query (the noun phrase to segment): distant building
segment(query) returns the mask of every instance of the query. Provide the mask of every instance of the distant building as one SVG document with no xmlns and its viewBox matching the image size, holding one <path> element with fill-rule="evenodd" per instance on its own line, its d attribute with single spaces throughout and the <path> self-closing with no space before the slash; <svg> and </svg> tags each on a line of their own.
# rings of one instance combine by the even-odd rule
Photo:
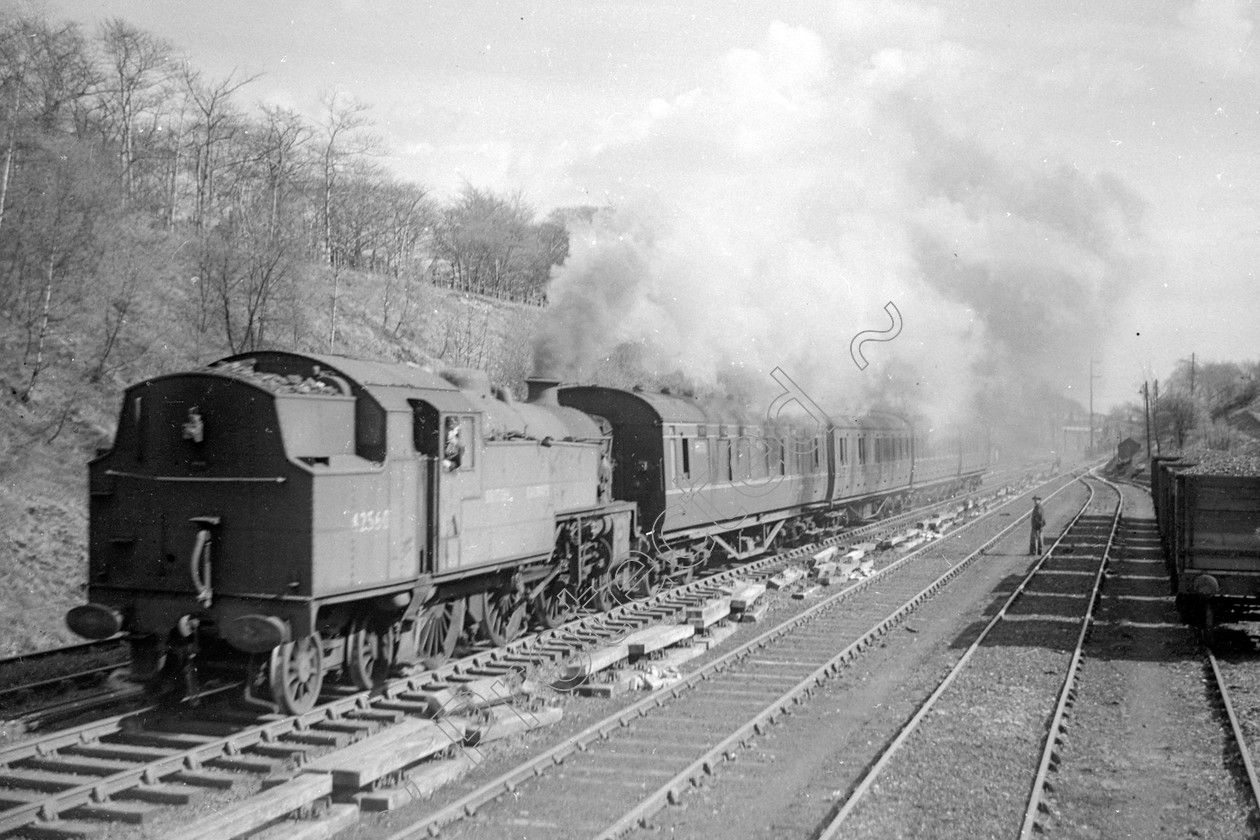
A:
<svg viewBox="0 0 1260 840">
<path fill-rule="evenodd" d="M 1101 430 L 1097 424 L 1097 415 L 1092 433 L 1089 413 L 1070 402 L 1068 407 L 1058 418 L 1060 452 L 1065 455 L 1078 457 L 1089 454 L 1091 442 L 1097 450 L 1103 445 Z"/>
</svg>

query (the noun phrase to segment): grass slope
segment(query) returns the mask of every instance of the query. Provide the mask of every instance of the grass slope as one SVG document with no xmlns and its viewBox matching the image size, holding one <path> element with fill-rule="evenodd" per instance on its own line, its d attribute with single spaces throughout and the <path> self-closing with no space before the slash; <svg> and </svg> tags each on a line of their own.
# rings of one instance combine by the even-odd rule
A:
<svg viewBox="0 0 1260 840">
<path fill-rule="evenodd" d="M 5 313 L 0 313 L 0 551 L 4 585 L 0 587 L 0 657 L 76 641 L 64 624 L 65 611 L 84 600 L 86 588 L 87 464 L 96 448 L 109 445 L 123 387 L 143 378 L 207 363 L 230 352 L 208 334 L 197 336 L 157 325 L 181 322 L 187 302 L 175 297 L 155 304 L 152 320 L 136 332 L 150 335 L 148 351 L 140 355 L 135 338 L 126 350 L 135 357 L 96 384 L 86 383 L 77 348 L 88 343 L 83 336 L 63 336 L 50 347 L 51 366 L 43 371 L 28 403 L 19 402 L 14 393 L 29 379 L 29 368 L 23 366 L 27 336 Z M 383 322 L 385 278 L 346 271 L 339 278 L 336 354 L 442 366 L 477 366 L 489 369 L 494 380 L 518 388 L 529 367 L 529 347 L 542 310 L 421 285 L 415 287 L 409 317 L 396 329 L 398 306 L 386 326 Z M 302 287 L 312 292 L 292 320 L 301 327 L 269 345 L 276 349 L 328 352 L 332 279 L 327 268 L 306 267 Z"/>
</svg>

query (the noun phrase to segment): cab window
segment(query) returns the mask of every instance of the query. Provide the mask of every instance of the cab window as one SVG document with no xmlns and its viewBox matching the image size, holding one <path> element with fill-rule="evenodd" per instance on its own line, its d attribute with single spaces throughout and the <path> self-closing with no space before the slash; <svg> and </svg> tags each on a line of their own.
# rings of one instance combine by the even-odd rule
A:
<svg viewBox="0 0 1260 840">
<path fill-rule="evenodd" d="M 448 415 L 443 422 L 441 439 L 443 467 L 446 472 L 467 471 L 474 469 L 475 439 L 474 417 L 467 415 Z"/>
</svg>

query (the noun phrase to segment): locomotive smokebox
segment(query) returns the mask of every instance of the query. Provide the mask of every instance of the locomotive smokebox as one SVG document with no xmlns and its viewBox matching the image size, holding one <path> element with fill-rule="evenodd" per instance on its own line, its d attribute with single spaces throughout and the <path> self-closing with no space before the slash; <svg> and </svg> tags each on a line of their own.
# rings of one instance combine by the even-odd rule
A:
<svg viewBox="0 0 1260 840">
<path fill-rule="evenodd" d="M 560 380 L 546 375 L 534 375 L 525 380 L 527 387 L 527 402 L 555 406 L 559 405 L 557 396 Z"/>
</svg>

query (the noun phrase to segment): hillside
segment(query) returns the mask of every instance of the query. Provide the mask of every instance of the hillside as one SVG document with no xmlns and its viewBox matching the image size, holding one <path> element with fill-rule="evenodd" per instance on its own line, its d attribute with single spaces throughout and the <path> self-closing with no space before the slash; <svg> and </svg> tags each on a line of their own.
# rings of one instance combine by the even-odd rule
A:
<svg viewBox="0 0 1260 840">
<path fill-rule="evenodd" d="M 30 374 L 22 364 L 29 336 L 8 313 L 0 313 L 0 377 L 5 387 L 0 399 L 0 558 L 7 585 L 0 592 L 0 656 L 76 640 L 63 625 L 64 611 L 83 600 L 86 571 L 86 464 L 97 448 L 110 442 L 123 386 L 146 377 L 203 364 L 231 352 L 222 344 L 177 328 L 141 340 L 133 337 L 122 356 L 128 360 L 92 384 L 84 374 L 79 351 L 87 339 L 57 342 L 48 352 L 50 358 L 26 404 L 16 394 Z M 432 366 L 475 366 L 488 368 L 493 379 L 522 391 L 521 379 L 528 374 L 532 336 L 543 310 L 416 283 L 401 327 L 396 305 L 387 327 L 382 326 L 387 276 L 344 271 L 339 278 L 336 354 L 410 362 Z M 273 343 L 274 348 L 327 352 L 332 281 L 327 268 L 306 266 L 301 285 L 308 291 L 293 322 L 302 326 L 297 344 Z M 169 298 L 149 301 L 156 317 L 145 318 L 146 329 L 183 318 L 181 295 L 171 291 Z"/>
</svg>

